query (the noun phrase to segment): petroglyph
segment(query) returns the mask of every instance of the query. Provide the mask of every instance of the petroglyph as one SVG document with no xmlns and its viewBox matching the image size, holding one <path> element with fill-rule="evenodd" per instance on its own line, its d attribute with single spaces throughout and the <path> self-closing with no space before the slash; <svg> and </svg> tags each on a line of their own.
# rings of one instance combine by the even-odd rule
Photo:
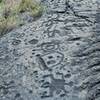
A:
<svg viewBox="0 0 100 100">
<path fill-rule="evenodd" d="M 44 79 L 48 77 L 52 78 L 51 79 L 51 83 L 47 82 L 42 83 L 41 87 L 44 88 L 49 88 L 49 95 L 44 94 L 44 93 L 46 93 L 45 91 L 43 94 L 41 97 L 42 98 L 49 97 L 53 97 L 53 93 L 56 91 L 57 94 L 61 94 L 60 93 L 62 90 L 64 92 L 63 95 L 67 95 L 65 94 L 69 91 L 66 91 L 64 86 L 68 84 L 66 83 L 65 82 L 63 74 L 62 75 L 61 73 L 62 77 L 61 79 L 55 79 L 53 75 L 47 75 L 43 76 L 44 78 Z M 61 97 L 62 95 L 62 94 L 60 95 Z"/>
<path fill-rule="evenodd" d="M 52 67 L 53 67 L 60 64 L 62 61 L 64 57 L 64 55 L 58 52 L 52 52 L 41 56 L 40 55 L 37 57 L 39 61 L 38 62 L 40 63 L 40 67 L 42 67 L 42 69 L 45 69 L 43 70 L 48 69 L 52 69 Z"/>
<path fill-rule="evenodd" d="M 33 22 L 27 24 L 18 28 L 13 30 L 9 33 L 0 39 L 0 100 L 100 100 L 100 72 L 100 32 L 99 34 L 100 28 L 99 22 L 100 12 L 100 8 L 99 6 L 100 2 L 96 0 L 39 0 L 41 4 L 45 5 L 45 9 L 43 15 L 37 20 Z"/>
</svg>

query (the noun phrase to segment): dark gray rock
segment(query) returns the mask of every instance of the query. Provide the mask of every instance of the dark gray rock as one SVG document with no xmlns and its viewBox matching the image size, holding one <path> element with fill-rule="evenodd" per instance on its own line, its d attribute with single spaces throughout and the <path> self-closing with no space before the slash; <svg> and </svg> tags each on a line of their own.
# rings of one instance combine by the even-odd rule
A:
<svg viewBox="0 0 100 100">
<path fill-rule="evenodd" d="M 45 10 L 42 16 L 37 20 L 31 23 L 26 22 L 26 24 L 18 28 L 13 30 L 0 39 L 0 100 L 100 100 L 100 46 L 99 41 L 100 43 L 99 22 L 99 8 L 97 4 L 96 0 L 43 0 L 39 1 L 45 6 Z M 27 16 L 23 16 L 23 20 L 32 20 Z"/>
</svg>

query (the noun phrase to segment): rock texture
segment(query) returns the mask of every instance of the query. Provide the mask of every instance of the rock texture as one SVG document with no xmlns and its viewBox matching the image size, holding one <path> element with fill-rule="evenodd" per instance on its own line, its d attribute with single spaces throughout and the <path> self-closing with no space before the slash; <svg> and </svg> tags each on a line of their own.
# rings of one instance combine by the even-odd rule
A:
<svg viewBox="0 0 100 100">
<path fill-rule="evenodd" d="M 100 42 L 99 24 L 100 22 L 100 9 L 99 4 L 100 4 L 99 0 L 44 0 L 39 1 L 45 6 L 45 10 L 43 16 L 34 22 L 30 23 L 12 31 L 0 39 L 0 100 L 100 100 Z"/>
</svg>

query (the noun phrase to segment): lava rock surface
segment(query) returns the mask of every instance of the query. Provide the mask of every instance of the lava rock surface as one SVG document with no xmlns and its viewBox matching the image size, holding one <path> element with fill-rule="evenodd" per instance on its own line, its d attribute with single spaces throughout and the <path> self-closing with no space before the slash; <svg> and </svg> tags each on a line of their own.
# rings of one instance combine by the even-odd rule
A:
<svg viewBox="0 0 100 100">
<path fill-rule="evenodd" d="M 27 23 L 27 24 L 19 28 L 13 30 L 0 39 L 0 100 L 100 100 L 100 8 L 99 6 L 100 2 L 97 0 L 39 0 L 45 7 L 44 14 L 37 20 L 31 23 Z"/>
</svg>

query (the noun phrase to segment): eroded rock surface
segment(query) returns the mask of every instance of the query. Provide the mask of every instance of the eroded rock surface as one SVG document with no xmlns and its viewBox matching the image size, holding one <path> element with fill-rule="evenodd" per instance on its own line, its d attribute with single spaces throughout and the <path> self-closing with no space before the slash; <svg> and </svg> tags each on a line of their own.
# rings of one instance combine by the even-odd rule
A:
<svg viewBox="0 0 100 100">
<path fill-rule="evenodd" d="M 6 35 L 0 39 L 0 100 L 100 100 L 100 42 L 100 32 L 99 34 L 100 12 L 99 1 L 93 0 L 41 0 L 41 2 L 45 7 L 45 11 L 42 17 L 36 21 L 23 26 L 19 28 L 14 30 Z"/>
</svg>

